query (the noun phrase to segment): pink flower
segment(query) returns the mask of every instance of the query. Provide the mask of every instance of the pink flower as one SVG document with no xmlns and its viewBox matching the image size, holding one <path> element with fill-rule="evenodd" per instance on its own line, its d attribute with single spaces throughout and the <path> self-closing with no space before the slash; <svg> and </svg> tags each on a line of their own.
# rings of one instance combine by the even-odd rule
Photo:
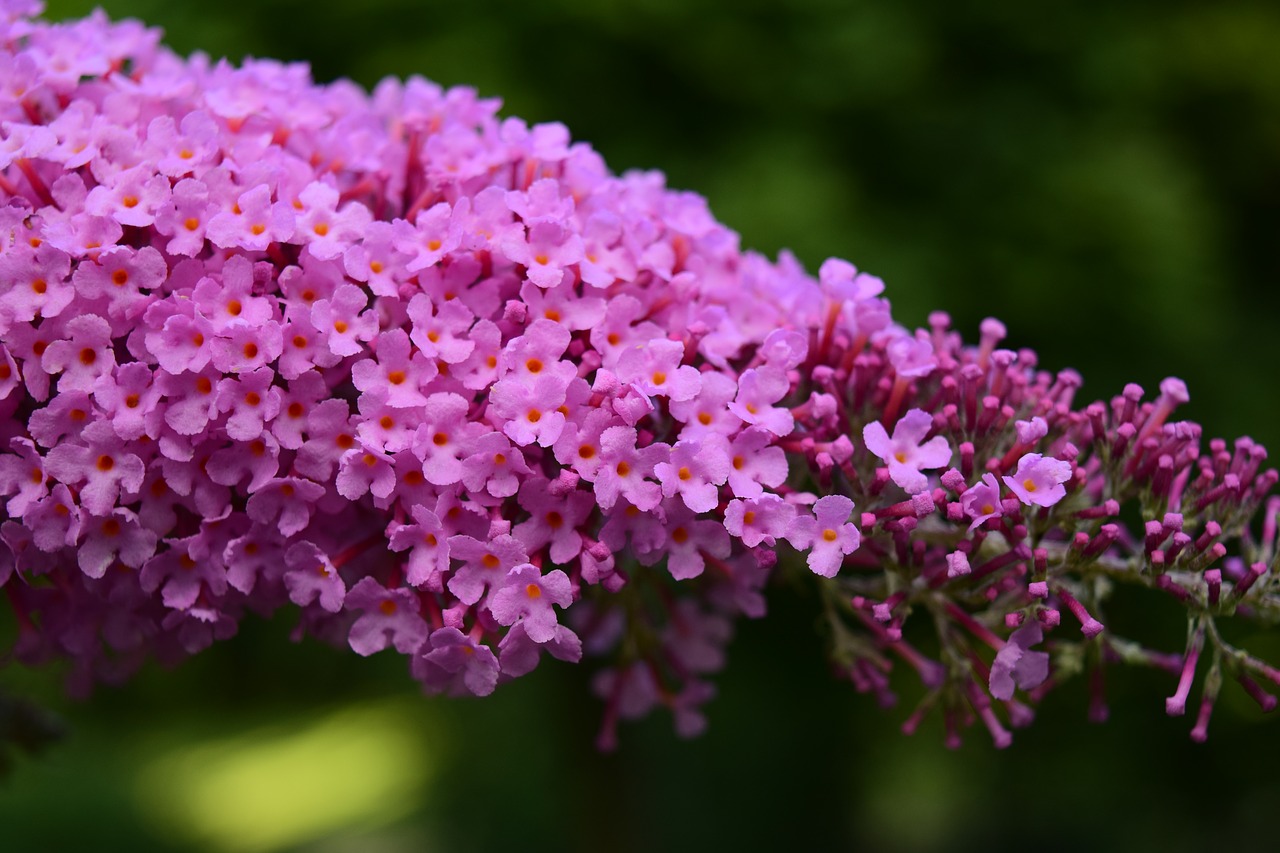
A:
<svg viewBox="0 0 1280 853">
<path fill-rule="evenodd" d="M 1022 503 L 1044 507 L 1052 506 L 1066 496 L 1065 484 L 1072 476 L 1072 467 L 1070 463 L 1050 457 L 1044 457 L 1040 454 L 1028 453 L 1019 459 L 1016 471 L 1011 475 L 1002 477 L 1004 482 L 1017 496 Z"/>
<path fill-rule="evenodd" d="M 1049 654 L 1041 651 L 1030 651 L 1031 647 L 1041 642 L 1044 636 L 1038 621 L 1031 620 L 1014 632 L 1008 641 L 997 653 L 990 670 L 989 683 L 992 696 L 1006 701 L 1012 698 L 1015 687 L 1025 690 L 1031 690 L 1044 682 L 1049 672 Z"/>
<path fill-rule="evenodd" d="M 402 588 L 386 589 L 371 577 L 362 577 L 347 593 L 344 606 L 365 612 L 352 624 L 349 635 L 349 643 L 353 651 L 366 657 L 392 645 L 403 654 L 413 654 L 426 641 L 429 630 L 417 611 L 417 600 L 411 591 Z"/>
<path fill-rule="evenodd" d="M 536 643 L 544 643 L 554 639 L 558 620 L 553 606 L 567 607 L 573 600 L 570 581 L 563 571 L 555 570 L 542 576 L 534 565 L 526 563 L 510 569 L 500 588 L 492 596 L 490 609 L 495 619 L 502 625 L 521 624 L 529 639 Z"/>
<path fill-rule="evenodd" d="M 1002 514 L 999 486 L 994 474 L 984 474 L 981 481 L 965 491 L 961 496 L 961 501 L 964 511 L 972 520 L 968 530 L 972 531 L 987 520 Z"/>
<path fill-rule="evenodd" d="M 917 493 L 927 488 L 928 479 L 921 471 L 945 467 L 950 461 L 952 453 L 947 439 L 940 435 L 922 444 L 924 437 L 932 430 L 933 420 L 929 414 L 919 409 L 911 409 L 895 425 L 891 439 L 880 422 L 871 422 L 864 427 L 863 436 L 867 449 L 887 464 L 891 479 L 908 493 Z"/>
<path fill-rule="evenodd" d="M 854 506 L 851 500 L 841 495 L 828 495 L 818 500 L 813 507 L 814 515 L 803 514 L 794 519 L 788 527 L 785 535 L 789 542 L 799 550 L 809 550 L 807 562 L 813 572 L 824 577 L 834 577 L 838 572 L 844 557 L 856 551 L 861 543 L 858 529 L 848 520 Z"/>
<path fill-rule="evenodd" d="M 283 577 L 291 599 L 297 606 L 307 606 L 316 601 L 327 612 L 338 613 L 344 605 L 347 589 L 341 577 L 326 554 L 309 541 L 299 541 L 286 552 L 285 559 L 290 569 Z"/>
<path fill-rule="evenodd" d="M 726 482 L 732 469 L 727 443 L 723 439 L 702 441 L 679 441 L 671 450 L 669 461 L 658 463 L 654 468 L 654 474 L 661 483 L 664 496 L 669 497 L 679 494 L 687 507 L 695 512 L 706 512 L 714 509 L 719 502 L 719 487 Z"/>
<path fill-rule="evenodd" d="M 413 663 L 415 677 L 420 679 L 430 693 L 445 693 L 452 696 L 465 695 L 486 696 L 492 693 L 497 684 L 499 672 L 498 660 L 491 649 L 453 627 L 445 627 L 432 632 Z"/>
</svg>

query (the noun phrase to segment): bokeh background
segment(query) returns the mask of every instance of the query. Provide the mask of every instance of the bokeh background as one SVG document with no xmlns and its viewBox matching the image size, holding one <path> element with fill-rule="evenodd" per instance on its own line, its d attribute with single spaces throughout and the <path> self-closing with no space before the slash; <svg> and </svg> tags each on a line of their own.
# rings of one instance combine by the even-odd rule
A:
<svg viewBox="0 0 1280 853">
<path fill-rule="evenodd" d="M 988 314 L 1007 321 L 1012 345 L 1038 348 L 1044 366 L 1080 370 L 1087 399 L 1111 397 L 1129 380 L 1151 389 L 1170 373 L 1188 381 L 1193 399 L 1185 414 L 1225 438 L 1246 434 L 1280 449 L 1276 404 L 1280 205 L 1280 5 L 1255 0 L 1045 0 L 1041 2 L 598 0 L 331 3 L 295 0 L 224 0 L 214 3 L 114 0 L 107 11 L 164 27 L 175 50 L 310 61 L 317 80 L 421 74 L 446 84 L 471 84 L 529 122 L 559 120 L 600 150 L 614 169 L 664 169 L 672 186 L 700 191 L 745 244 L 771 254 L 788 247 L 811 269 L 835 254 L 885 278 L 899 321 L 919 325 L 931 309 L 945 309 L 970 336 Z M 1082 684 L 1056 691 L 1005 753 L 975 730 L 960 751 L 945 751 L 936 725 L 906 739 L 896 731 L 916 694 L 886 712 L 830 676 L 806 591 L 775 588 L 769 619 L 740 626 L 703 738 L 680 742 L 663 715 L 623 729 L 621 750 L 606 757 L 591 748 L 600 713 L 583 668 L 549 664 L 483 702 L 421 698 L 398 660 L 288 643 L 289 619 L 247 623 L 238 637 L 169 673 L 156 670 L 80 704 L 61 698 L 56 674 L 0 669 L 4 690 L 35 693 L 67 721 L 69 735 L 37 760 L 19 756 L 0 789 L 0 849 L 13 852 L 99 849 L 251 851 L 567 850 L 945 849 L 1130 850 L 1275 849 L 1280 727 L 1228 683 L 1205 746 L 1187 741 L 1191 721 L 1162 715 L 1172 679 L 1153 673 L 1111 671 L 1112 721 L 1088 724 Z M 1129 609 L 1167 650 L 1180 649 L 1184 629 L 1173 611 L 1144 600 Z M 81 16 L 92 3 L 54 0 L 49 17 Z M 1280 640 L 1255 635 L 1254 650 L 1280 660 Z"/>
</svg>

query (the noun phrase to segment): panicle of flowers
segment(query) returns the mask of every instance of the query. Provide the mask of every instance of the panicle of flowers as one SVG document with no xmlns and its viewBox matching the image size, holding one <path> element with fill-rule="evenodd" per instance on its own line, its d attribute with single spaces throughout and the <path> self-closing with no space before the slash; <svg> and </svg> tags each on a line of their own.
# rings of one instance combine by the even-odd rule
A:
<svg viewBox="0 0 1280 853">
<path fill-rule="evenodd" d="M 73 691 L 124 678 L 150 657 L 172 662 L 233 634 L 245 615 L 296 607 L 303 631 L 368 655 L 393 647 L 428 692 L 484 695 L 552 658 L 604 657 L 594 688 L 606 703 L 600 745 L 613 745 L 618 721 L 666 706 L 682 735 L 698 733 L 735 617 L 764 614 L 763 589 L 788 542 L 824 591 L 836 656 L 855 685 L 889 700 L 892 657 L 917 671 L 928 692 L 904 728 L 939 707 L 953 741 L 961 724 L 980 719 L 1001 746 L 1046 689 L 1088 657 L 1097 669 L 1122 660 L 1170 668 L 1179 678 L 1167 710 L 1182 714 L 1204 649 L 1211 668 L 1193 736 L 1203 737 L 1223 669 L 1269 708 L 1260 680 L 1280 683 L 1278 671 L 1221 640 L 1216 621 L 1232 615 L 1275 619 L 1276 510 L 1263 449 L 1247 439 L 1202 449 L 1198 426 L 1168 419 L 1187 391 L 1169 379 L 1153 403 L 1134 385 L 1112 401 L 1073 409 L 1079 376 L 1038 371 L 1032 352 L 997 349 L 1005 329 L 988 320 L 978 346 L 964 346 L 942 314 L 914 333 L 893 323 L 881 281 L 833 258 L 812 278 L 785 252 L 776 263 L 744 250 L 697 195 L 669 191 L 658 172 L 616 174 L 562 126 L 498 118 L 499 102 L 416 78 L 384 81 L 369 95 L 350 83 L 312 84 L 305 65 L 178 58 L 160 46 L 158 32 L 102 15 L 50 25 L 31 0 L 0 0 L 0 500 L 0 583 L 17 628 L 8 657 L 30 665 L 66 658 Z M 1115 635 L 1097 619 L 1114 582 L 1141 584 L 1177 601 L 1190 614 L 1186 654 L 1166 656 Z M 924 649 L 908 616 L 926 609 L 938 632 Z M 1120 508 L 1134 506 L 1146 528 L 1126 530 Z"/>
<path fill-rule="evenodd" d="M 1120 662 L 1159 667 L 1178 676 L 1165 710 L 1182 715 L 1204 650 L 1210 659 L 1191 737 L 1203 741 L 1223 675 L 1231 675 L 1267 711 L 1277 702 L 1258 682 L 1280 686 L 1280 670 L 1225 642 L 1217 625 L 1234 616 L 1272 623 L 1280 617 L 1276 524 L 1280 499 L 1268 496 L 1280 476 L 1263 466 L 1267 452 L 1249 438 L 1203 443 L 1199 424 L 1169 418 L 1189 397 L 1184 383 L 1172 377 L 1163 381 L 1153 402 L 1133 383 L 1111 400 L 1077 407 L 1078 374 L 1038 370 L 1034 352 L 998 348 L 1007 331 L 996 319 L 984 321 L 977 346 L 965 346 L 941 311 L 930 316 L 928 331 L 883 329 L 868 335 L 858 323 L 858 300 L 830 291 L 827 324 L 812 329 L 813 349 L 795 394 L 833 397 L 837 417 L 802 416 L 784 444 L 798 451 L 818 491 L 847 495 L 860 509 L 861 544 L 824 588 L 835 657 L 858 689 L 875 692 L 886 705 L 894 701 L 887 674 L 895 657 L 917 672 L 926 693 L 902 727 L 912 733 L 930 710 L 941 710 L 948 743 L 958 744 L 961 727 L 979 721 L 1001 748 L 1011 742 L 1008 727 L 1030 723 L 1032 707 L 1051 687 L 1087 666 L 1091 669 L 1091 718 L 1106 719 L 1103 669 Z M 1181 654 L 1162 653 L 1123 636 L 1103 621 L 1106 598 L 1118 583 L 1144 587 L 1187 611 L 1187 644 Z"/>
</svg>

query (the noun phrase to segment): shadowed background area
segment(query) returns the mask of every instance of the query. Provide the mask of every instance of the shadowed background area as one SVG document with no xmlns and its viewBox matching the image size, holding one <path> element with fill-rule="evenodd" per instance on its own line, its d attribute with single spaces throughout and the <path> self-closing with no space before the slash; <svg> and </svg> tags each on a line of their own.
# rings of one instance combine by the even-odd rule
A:
<svg viewBox="0 0 1280 853">
<path fill-rule="evenodd" d="M 389 74 L 474 86 L 529 122 L 561 120 L 615 169 L 663 169 L 671 186 L 699 191 L 746 245 L 773 255 L 788 247 L 814 272 L 826 256 L 842 256 L 885 279 L 899 322 L 922 325 L 929 310 L 946 309 L 970 339 L 990 314 L 1009 325 L 1011 347 L 1035 347 L 1045 368 L 1076 367 L 1086 379 L 1078 401 L 1110 397 L 1132 380 L 1153 391 L 1166 374 L 1187 380 L 1193 400 L 1179 415 L 1203 422 L 1208 437 L 1247 434 L 1278 450 L 1275 337 L 1280 288 L 1280 7 L 1264 2 L 990 2 L 981 10 L 919 0 L 761 2 L 757 0 L 588 0 L 318 3 L 227 0 L 213 5 L 117 0 L 107 11 L 164 27 L 174 50 L 310 61 L 317 80 L 349 77 L 367 86 Z M 1088 725 L 1083 684 L 1055 691 L 1007 752 L 995 752 L 980 729 L 949 753 L 935 724 L 908 739 L 896 731 L 919 693 L 904 683 L 899 707 L 883 711 L 829 672 L 809 590 L 775 587 L 767 620 L 740 626 L 702 739 L 679 742 L 664 715 L 624 728 L 619 753 L 602 757 L 592 747 L 600 707 L 588 690 L 589 668 L 548 664 L 482 702 L 419 698 L 400 660 L 288 643 L 289 617 L 245 623 L 239 636 L 168 673 L 154 669 L 81 705 L 60 698 L 55 674 L 0 669 L 0 686 L 39 694 L 68 721 L 70 736 L 37 760 L 21 758 L 0 792 L 0 847 L 12 851 L 81 849 L 94 840 L 111 848 L 280 851 L 773 849 L 802 840 L 822 849 L 1144 850 L 1270 849 L 1280 729 L 1228 683 L 1205 746 L 1186 740 L 1192 721 L 1162 715 L 1173 679 L 1158 673 L 1110 670 L 1111 722 Z M 1121 597 L 1111 609 L 1116 621 L 1145 620 L 1152 645 L 1180 650 L 1185 626 L 1161 601 Z M 1280 661 L 1280 637 L 1238 637 L 1260 655 Z M 50 2 L 50 18 L 83 15 L 91 3 Z"/>
</svg>

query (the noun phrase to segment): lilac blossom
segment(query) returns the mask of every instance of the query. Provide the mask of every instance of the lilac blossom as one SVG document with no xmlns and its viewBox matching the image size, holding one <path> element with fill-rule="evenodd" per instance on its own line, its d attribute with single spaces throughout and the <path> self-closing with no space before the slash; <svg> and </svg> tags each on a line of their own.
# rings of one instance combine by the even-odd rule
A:
<svg viewBox="0 0 1280 853">
<path fill-rule="evenodd" d="M 928 479 L 923 470 L 943 467 L 950 462 L 952 452 L 946 437 L 939 435 L 923 443 L 923 439 L 932 431 L 933 419 L 929 414 L 919 409 L 911 409 L 896 423 L 891 438 L 879 422 L 868 423 L 863 429 L 863 439 L 869 451 L 886 463 L 891 479 L 909 494 L 919 492 L 927 487 Z"/>
<path fill-rule="evenodd" d="M 842 495 L 829 495 L 818 500 L 813 507 L 813 515 L 803 514 L 791 521 L 786 530 L 785 536 L 796 549 L 810 551 L 806 561 L 813 572 L 824 577 L 834 577 L 839 570 L 843 557 L 854 552 L 860 544 L 860 535 L 857 527 L 848 521 L 853 508 L 853 502 Z"/>
<path fill-rule="evenodd" d="M 413 660 L 415 674 L 430 692 L 458 695 L 488 696 L 496 688 L 499 674 L 498 660 L 491 649 L 453 627 L 443 627 L 431 633 L 422 653 Z"/>
<path fill-rule="evenodd" d="M 393 645 L 401 654 L 413 654 L 427 638 L 428 632 L 426 625 L 418 614 L 416 600 L 410 591 L 400 588 L 387 590 L 371 577 L 364 577 L 347 592 L 344 605 L 364 613 L 351 626 L 349 640 L 352 650 L 365 657 Z"/>
<path fill-rule="evenodd" d="M 1043 632 L 1039 623 L 1033 620 L 1026 623 L 1013 633 L 1008 641 L 997 653 L 991 667 L 989 680 L 991 693 L 994 698 L 1008 700 L 1012 698 L 1015 687 L 1025 690 L 1031 690 L 1044 682 L 1049 672 L 1049 655 L 1042 651 L 1032 651 L 1031 648 L 1043 641 Z"/>
<path fill-rule="evenodd" d="M 1070 479 L 1072 472 L 1070 463 L 1057 459 L 1044 457 L 1040 454 L 1029 453 L 1019 458 L 1017 468 L 1013 474 L 1002 478 L 1004 482 L 1017 496 L 1022 503 L 1044 507 L 1052 506 L 1066 495 L 1065 483 Z"/>
<path fill-rule="evenodd" d="M 511 569 L 498 590 L 494 593 L 490 609 L 495 619 L 502 625 L 512 625 L 519 621 L 529 639 L 536 643 L 548 642 L 556 636 L 557 618 L 554 607 L 566 608 L 573 600 L 570 581 L 563 571 L 557 570 L 541 575 L 535 566 L 525 563 Z"/>
<path fill-rule="evenodd" d="M 972 520 L 968 530 L 972 531 L 989 519 L 1001 515 L 1002 509 L 999 486 L 994 474 L 983 474 L 981 481 L 963 492 L 961 499 L 963 510 Z"/>
<path fill-rule="evenodd" d="M 997 349 L 1007 330 L 989 317 L 968 345 L 940 311 L 916 331 L 895 324 L 881 279 L 833 257 L 811 277 L 794 256 L 746 253 L 698 195 L 669 190 L 659 172 L 610 173 L 600 156 L 558 124 L 527 125 L 469 89 L 387 80 L 368 96 L 349 83 L 315 85 L 302 65 L 178 59 L 139 23 L 113 23 L 102 13 L 59 27 L 33 17 L 39 4 L 18 2 L 0 20 L 0 434 L 0 585 L 17 625 L 3 654 L 26 663 L 64 658 L 83 688 L 152 657 L 168 663 L 233 634 L 245 614 L 297 608 L 300 629 L 367 654 L 394 647 L 427 691 L 485 695 L 550 658 L 576 663 L 585 649 L 608 660 L 594 685 L 605 705 L 600 744 L 615 743 L 617 722 L 665 706 L 682 735 L 701 731 L 734 617 L 763 615 L 765 583 L 796 560 L 778 540 L 805 553 L 809 579 L 832 622 L 835 657 L 856 688 L 887 696 L 886 667 L 899 660 L 917 673 L 927 693 L 903 729 L 938 707 L 951 744 L 965 721 L 980 722 L 1001 747 L 1035 701 L 1083 659 L 1153 664 L 1178 678 L 1168 710 L 1182 713 L 1205 652 L 1266 709 L 1280 671 L 1225 641 L 1216 621 L 1276 620 L 1277 478 L 1257 442 L 1205 440 L 1198 424 L 1170 419 L 1189 394 L 1180 379 L 1165 379 L 1153 401 L 1135 384 L 1110 399 L 1078 406 L 1079 374 L 1038 369 L 1033 352 Z M 1180 655 L 1148 649 L 1092 616 L 1120 583 L 1175 600 L 1188 614 L 1188 643 Z M 1191 736 L 1203 740 L 1223 669 L 1213 664 Z M 1106 714 L 1098 679 L 1091 714 Z M 918 621 L 934 642 L 914 646 Z"/>
</svg>

